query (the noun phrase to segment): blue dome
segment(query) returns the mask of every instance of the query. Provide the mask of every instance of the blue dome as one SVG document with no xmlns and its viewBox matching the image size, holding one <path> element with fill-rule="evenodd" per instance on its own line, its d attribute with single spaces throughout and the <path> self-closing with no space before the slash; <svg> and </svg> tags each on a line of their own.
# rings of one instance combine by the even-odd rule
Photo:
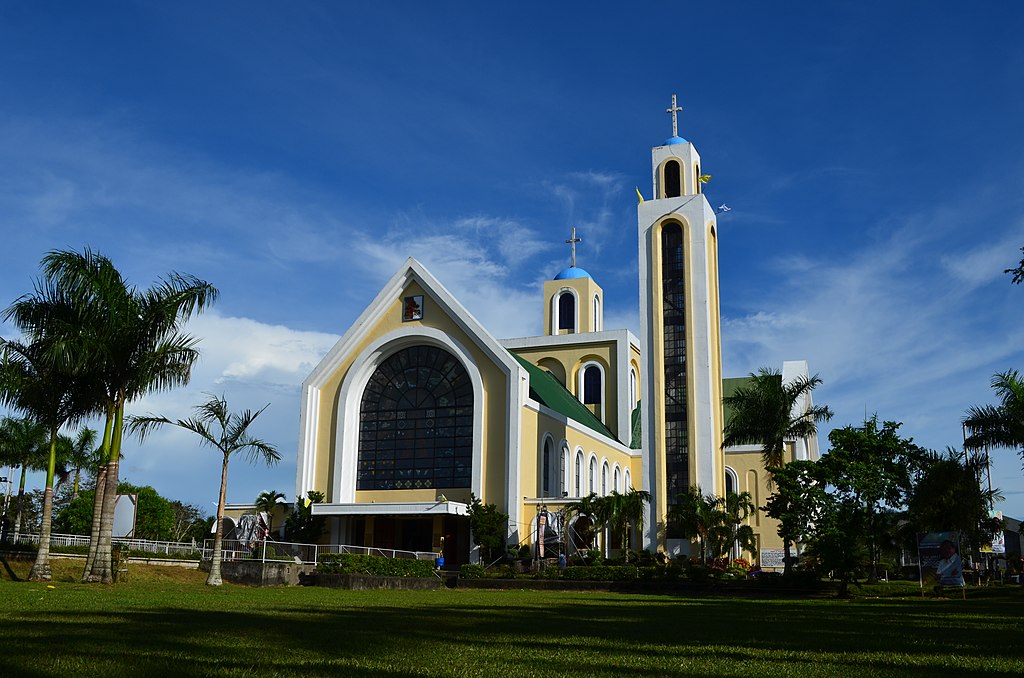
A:
<svg viewBox="0 0 1024 678">
<path fill-rule="evenodd" d="M 585 278 L 591 278 L 590 274 L 581 268 L 575 267 L 569 267 L 558 273 L 554 278 L 554 280 L 574 279 Z"/>
<path fill-rule="evenodd" d="M 688 142 L 684 138 L 677 136 L 673 136 L 666 140 L 666 141 L 662 144 L 666 146 L 670 145 L 683 144 Z"/>
</svg>

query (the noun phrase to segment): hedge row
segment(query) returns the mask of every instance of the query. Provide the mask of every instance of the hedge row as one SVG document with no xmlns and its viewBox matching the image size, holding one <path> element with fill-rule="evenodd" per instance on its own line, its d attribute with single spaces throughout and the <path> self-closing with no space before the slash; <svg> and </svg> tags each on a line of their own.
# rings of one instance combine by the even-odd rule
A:
<svg viewBox="0 0 1024 678">
<path fill-rule="evenodd" d="M 317 572 L 324 574 L 356 574 L 374 576 L 409 577 L 432 577 L 434 572 L 434 561 L 408 559 L 388 558 L 380 556 L 348 554 L 328 554 L 321 556 L 317 566 Z"/>
</svg>

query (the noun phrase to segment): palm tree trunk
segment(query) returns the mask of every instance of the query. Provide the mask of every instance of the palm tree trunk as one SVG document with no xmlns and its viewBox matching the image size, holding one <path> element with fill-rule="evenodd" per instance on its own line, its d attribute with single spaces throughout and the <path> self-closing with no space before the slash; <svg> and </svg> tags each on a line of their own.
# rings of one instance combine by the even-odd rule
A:
<svg viewBox="0 0 1024 678">
<path fill-rule="evenodd" d="M 787 578 L 792 572 L 792 561 L 791 550 L 792 542 L 788 539 L 784 539 L 784 570 L 783 575 Z"/>
<path fill-rule="evenodd" d="M 114 417 L 112 408 L 108 407 L 101 446 L 101 461 L 97 470 L 96 483 L 94 494 L 93 516 L 89 549 L 81 582 L 86 583 L 90 581 L 99 541 L 101 516 L 105 491 L 105 483 L 111 446 L 111 435 Z"/>
<path fill-rule="evenodd" d="M 49 558 L 52 516 L 53 488 L 56 464 L 56 454 L 57 428 L 52 428 L 51 435 L 50 452 L 44 494 L 43 510 L 39 544 L 36 559 L 29 575 L 29 581 L 52 581 L 52 575 Z"/>
<path fill-rule="evenodd" d="M 119 405 L 115 411 L 115 418 L 111 438 L 110 460 L 107 464 L 107 470 L 96 554 L 89 580 L 109 584 L 114 582 L 114 575 L 112 559 L 112 534 L 114 518 L 114 511 L 117 498 L 120 450 L 123 433 L 123 405 Z"/>
<path fill-rule="evenodd" d="M 221 566 L 224 510 L 225 509 L 227 474 L 229 457 L 226 453 L 223 460 L 221 482 L 218 503 L 215 534 L 210 573 L 207 580 L 207 585 L 216 586 L 222 585 Z"/>
</svg>

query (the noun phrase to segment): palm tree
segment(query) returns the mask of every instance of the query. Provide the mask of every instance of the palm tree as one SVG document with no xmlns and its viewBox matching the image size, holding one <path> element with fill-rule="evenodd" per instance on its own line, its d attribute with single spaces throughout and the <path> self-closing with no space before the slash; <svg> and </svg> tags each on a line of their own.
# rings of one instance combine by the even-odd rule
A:
<svg viewBox="0 0 1024 678">
<path fill-rule="evenodd" d="M 756 509 L 749 492 L 736 493 L 730 492 L 723 497 L 717 498 L 718 506 L 722 522 L 711 530 L 710 538 L 711 544 L 711 550 L 715 557 L 720 557 L 728 555 L 730 550 L 737 544 L 741 550 L 753 553 L 756 548 L 756 539 L 752 526 L 743 523 Z"/>
<path fill-rule="evenodd" d="M 780 371 L 762 367 L 757 374 L 749 374 L 749 382 L 723 399 L 724 406 L 732 411 L 724 430 L 723 447 L 745 444 L 758 444 L 762 446 L 762 462 L 770 474 L 772 468 L 780 468 L 784 462 L 785 442 L 812 436 L 816 433 L 817 424 L 831 419 L 833 414 L 827 406 L 810 406 L 810 393 L 823 382 L 817 375 L 809 377 L 801 376 L 784 383 Z"/>
<path fill-rule="evenodd" d="M 99 451 L 96 446 L 97 436 L 97 431 L 89 427 L 83 427 L 72 441 L 67 461 L 70 467 L 74 469 L 74 474 L 72 498 L 77 498 L 79 494 L 81 472 L 83 468 L 91 468 L 95 470 L 99 462 Z"/>
<path fill-rule="evenodd" d="M 607 520 L 613 535 L 618 537 L 623 553 L 628 554 L 630 546 L 630 534 L 633 528 L 642 530 L 646 513 L 646 507 L 652 497 L 647 491 L 630 488 L 624 494 L 614 491 L 606 497 L 601 498 L 607 509 L 598 513 L 607 513 Z"/>
<path fill-rule="evenodd" d="M 727 517 L 721 509 L 719 499 L 713 494 L 704 494 L 699 486 L 691 486 L 686 493 L 678 495 L 677 503 L 670 507 L 667 518 L 669 523 L 678 528 L 683 535 L 698 542 L 702 564 L 706 564 L 711 548 L 711 542 L 716 528 L 726 521 Z"/>
<path fill-rule="evenodd" d="M 125 404 L 145 394 L 188 383 L 192 367 L 199 355 L 193 338 L 178 331 L 181 323 L 214 302 L 219 292 L 210 284 L 191 276 L 172 273 L 144 292 L 128 284 L 109 259 L 87 248 L 81 253 L 57 249 L 44 256 L 42 266 L 47 285 L 60 292 L 68 307 L 30 306 L 24 310 L 23 322 L 32 327 L 46 328 L 91 371 L 95 412 L 106 417 L 100 448 L 102 460 L 97 476 L 92 535 L 83 581 L 112 582 L 111 537 L 118 481 Z"/>
<path fill-rule="evenodd" d="M 268 490 L 258 494 L 255 504 L 258 511 L 267 513 L 267 529 L 268 533 L 272 532 L 272 526 L 273 514 L 278 502 L 277 500 L 285 497 L 285 494 L 274 490 Z"/>
<path fill-rule="evenodd" d="M 998 406 L 986 405 L 971 407 L 962 421 L 966 437 L 964 445 L 967 450 L 983 450 L 989 448 L 1000 448 L 1015 449 L 1024 461 L 1024 380 L 1017 370 L 1011 370 L 995 374 L 990 383 L 1000 402 Z"/>
<path fill-rule="evenodd" d="M 69 421 L 83 416 L 88 409 L 89 402 L 80 388 L 81 383 L 74 369 L 59 351 L 55 351 L 50 337 L 40 332 L 34 332 L 30 344 L 0 339 L 0 397 L 6 404 L 31 416 L 47 429 L 49 441 L 49 451 L 47 463 L 39 546 L 36 559 L 29 576 L 31 581 L 48 581 L 52 579 L 49 557 L 54 481 L 56 472 L 59 429 Z"/>
<path fill-rule="evenodd" d="M 269 405 L 256 411 L 246 410 L 239 414 L 231 414 L 224 396 L 218 397 L 209 394 L 210 400 L 194 407 L 195 416 L 189 419 L 172 421 L 164 417 L 129 417 L 129 431 L 139 436 L 140 444 L 152 430 L 166 424 L 171 424 L 192 432 L 199 436 L 203 444 L 214 448 L 222 454 L 222 466 L 212 563 L 207 585 L 222 585 L 221 568 L 221 557 L 223 524 L 227 482 L 228 463 L 232 454 L 243 453 L 252 461 L 262 460 L 270 466 L 280 460 L 280 455 L 272 445 L 260 439 L 252 437 L 248 431 L 253 422 Z"/>
<path fill-rule="evenodd" d="M 46 428 L 30 417 L 25 416 L 17 418 L 6 416 L 0 422 L 0 464 L 20 468 L 19 490 L 15 502 L 15 517 L 13 523 L 13 540 L 17 542 L 21 527 L 23 503 L 28 470 L 45 470 L 48 462 L 48 454 L 46 434 Z M 5 506 L 5 511 L 9 510 L 9 506 Z M 6 512 L 3 519 L 7 519 Z"/>
</svg>

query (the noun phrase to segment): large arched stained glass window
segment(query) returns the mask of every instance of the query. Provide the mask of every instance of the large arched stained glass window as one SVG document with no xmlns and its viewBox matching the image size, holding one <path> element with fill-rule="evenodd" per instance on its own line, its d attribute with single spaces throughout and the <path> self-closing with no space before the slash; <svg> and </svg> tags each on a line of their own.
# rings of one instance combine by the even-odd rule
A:
<svg viewBox="0 0 1024 678">
<path fill-rule="evenodd" d="M 357 490 L 373 490 L 470 487 L 473 443 L 473 389 L 469 376 L 460 362 L 446 350 L 433 346 L 415 346 L 398 351 L 379 365 L 368 382 L 361 401 Z"/>
</svg>

